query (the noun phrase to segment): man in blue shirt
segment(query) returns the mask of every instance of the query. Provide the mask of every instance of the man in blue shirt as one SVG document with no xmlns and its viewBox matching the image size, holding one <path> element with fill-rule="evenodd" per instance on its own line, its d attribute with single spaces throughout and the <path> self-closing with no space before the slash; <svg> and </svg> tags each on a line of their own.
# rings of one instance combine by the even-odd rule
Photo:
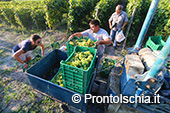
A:
<svg viewBox="0 0 170 113">
<path fill-rule="evenodd" d="M 31 50 L 34 50 L 37 46 L 41 46 L 42 56 L 45 57 L 44 52 L 44 46 L 41 42 L 41 40 L 40 36 L 36 35 L 32 35 L 30 39 L 27 39 L 14 46 L 12 51 L 13 53 L 13 57 L 18 61 L 25 67 L 23 68 L 27 68 L 29 66 L 25 63 L 31 60 Z"/>
</svg>

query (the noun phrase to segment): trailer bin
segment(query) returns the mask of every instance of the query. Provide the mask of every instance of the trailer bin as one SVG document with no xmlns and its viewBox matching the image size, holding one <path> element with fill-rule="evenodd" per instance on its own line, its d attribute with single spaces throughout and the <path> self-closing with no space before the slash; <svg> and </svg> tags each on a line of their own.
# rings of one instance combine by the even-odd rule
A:
<svg viewBox="0 0 170 113">
<path fill-rule="evenodd" d="M 31 67 L 26 71 L 26 74 L 33 88 L 34 88 L 38 90 L 63 102 L 78 109 L 81 109 L 82 111 L 86 111 L 86 104 L 84 101 L 84 95 L 80 94 L 66 88 L 60 86 L 49 81 L 55 76 L 55 75 L 48 77 L 47 74 L 52 69 L 56 69 L 60 68 L 60 61 L 62 60 L 66 60 L 67 58 L 67 54 L 60 50 L 56 49 L 51 52 L 44 58 Z M 81 97 L 81 102 L 76 104 L 72 102 L 72 96 L 75 94 L 79 94 Z M 90 94 L 91 89 L 95 76 L 94 74 L 92 78 L 90 81 L 91 81 L 88 89 L 87 94 Z"/>
</svg>

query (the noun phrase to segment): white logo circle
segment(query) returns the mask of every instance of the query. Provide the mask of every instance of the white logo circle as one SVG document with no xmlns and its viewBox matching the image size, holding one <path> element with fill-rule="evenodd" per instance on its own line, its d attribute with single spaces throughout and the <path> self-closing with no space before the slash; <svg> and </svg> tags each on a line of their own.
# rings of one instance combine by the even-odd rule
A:
<svg viewBox="0 0 170 113">
<path fill-rule="evenodd" d="M 79 103 L 81 100 L 81 96 L 78 94 L 74 94 L 72 97 L 72 102 L 75 103 Z"/>
</svg>

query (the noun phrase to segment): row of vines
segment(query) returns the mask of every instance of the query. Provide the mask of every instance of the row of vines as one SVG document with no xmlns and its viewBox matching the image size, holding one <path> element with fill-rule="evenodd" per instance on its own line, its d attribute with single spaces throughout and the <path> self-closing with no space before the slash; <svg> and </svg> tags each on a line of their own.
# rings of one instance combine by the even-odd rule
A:
<svg viewBox="0 0 170 113">
<path fill-rule="evenodd" d="M 170 0 L 160 0 L 160 2 L 157 9 L 155 14 L 153 20 L 149 29 L 149 33 L 150 32 L 158 36 L 162 36 L 164 40 L 166 40 L 170 34 Z"/>
<path fill-rule="evenodd" d="M 160 0 L 156 11 L 153 18 L 147 33 L 146 36 L 146 37 L 153 36 L 162 36 L 162 38 L 165 42 L 166 40 L 170 34 L 170 1 L 168 0 Z M 144 21 L 151 3 L 153 1 L 151 0 L 128 0 L 128 3 L 126 7 L 126 11 L 128 15 L 129 19 L 130 19 L 132 13 L 134 8 L 136 7 L 137 9 L 135 13 L 135 14 L 132 25 L 131 26 L 130 31 L 128 37 L 128 42 L 136 42 L 133 40 L 136 40 L 142 27 Z M 144 39 L 147 40 L 147 38 Z"/>
<path fill-rule="evenodd" d="M 16 1 L 4 2 L 0 2 L 0 20 L 1 22 L 5 22 L 6 24 L 22 28 L 23 29 L 39 29 L 43 30 L 47 28 L 53 29 L 52 28 L 59 22 L 61 22 L 64 13 L 68 14 L 68 0 L 43 0 L 45 1 L 42 0 L 38 1 Z"/>
<path fill-rule="evenodd" d="M 26 2 L 28 1 L 24 1 L 22 2 L 1 2 L 0 13 L 1 11 L 1 20 L 8 24 L 8 25 L 12 25 L 17 27 L 21 27 L 23 29 L 35 29 L 33 28 L 44 29 L 45 27 L 45 21 L 44 16 L 45 18 L 45 12 L 43 11 L 44 7 L 40 1 L 32 1 Z"/>
<path fill-rule="evenodd" d="M 42 29 L 40 30 L 49 29 L 55 29 L 55 26 L 59 23 L 66 22 L 69 30 L 73 32 L 81 31 L 89 28 L 89 21 L 95 18 L 99 19 L 102 28 L 106 29 L 109 33 L 108 19 L 115 10 L 116 5 L 119 4 L 119 0 L 38 0 L 35 1 L 16 1 L 4 2 L 0 2 L 0 22 L 3 22 L 9 25 L 19 27 L 23 29 Z M 159 4 L 154 17 L 148 30 L 147 35 L 161 35 L 165 40 L 170 34 L 170 0 L 160 0 Z M 133 11 L 135 7 L 137 8 L 130 31 L 128 37 L 128 41 L 132 41 L 137 38 L 152 0 L 127 0 L 128 2 L 124 10 L 127 12 L 129 20 Z"/>
</svg>

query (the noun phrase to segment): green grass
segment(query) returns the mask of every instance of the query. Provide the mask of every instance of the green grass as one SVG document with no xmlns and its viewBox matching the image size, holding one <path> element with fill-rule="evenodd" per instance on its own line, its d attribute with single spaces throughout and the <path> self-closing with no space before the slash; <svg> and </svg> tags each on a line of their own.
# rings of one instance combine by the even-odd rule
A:
<svg viewBox="0 0 170 113">
<path fill-rule="evenodd" d="M 0 65 L 4 63 L 4 61 L 0 61 Z"/>
<path fill-rule="evenodd" d="M 7 74 L 7 75 L 11 73 L 14 68 L 9 68 L 7 69 L 2 69 L 0 73 L 0 75 L 2 75 Z"/>
<path fill-rule="evenodd" d="M 4 49 L 0 49 L 0 55 L 3 55 L 4 51 L 5 53 Z"/>
<path fill-rule="evenodd" d="M 4 74 L 8 75 L 13 71 L 17 69 L 19 67 L 15 64 L 13 65 L 16 67 L 12 67 L 5 69 L 1 69 L 0 74 L 0 75 L 4 75 Z"/>
</svg>

